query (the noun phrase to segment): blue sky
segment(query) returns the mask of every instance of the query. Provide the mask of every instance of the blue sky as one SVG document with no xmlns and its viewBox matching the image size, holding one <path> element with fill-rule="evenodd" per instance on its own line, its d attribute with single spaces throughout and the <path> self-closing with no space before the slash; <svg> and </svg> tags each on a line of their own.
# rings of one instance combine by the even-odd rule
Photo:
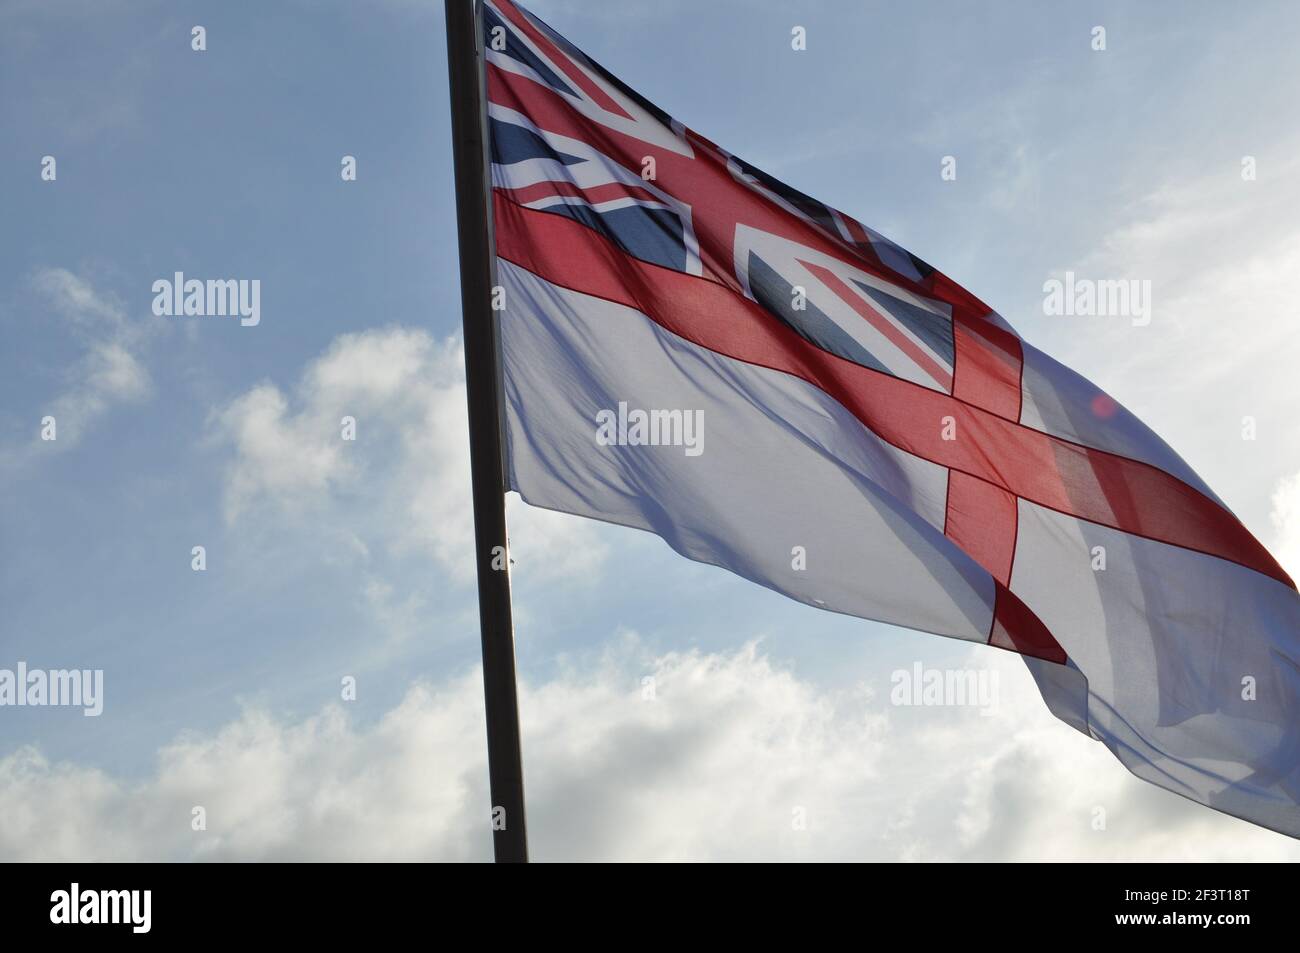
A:
<svg viewBox="0 0 1300 953">
<path fill-rule="evenodd" d="M 457 361 L 459 309 L 441 4 L 12 2 L 0 14 L 0 209 L 0 667 L 103 668 L 106 711 L 0 710 L 0 804 L 21 805 L 20 821 L 0 821 L 0 857 L 310 857 L 324 837 L 338 856 L 484 858 L 481 722 L 475 722 L 478 634 L 465 534 L 468 506 Z M 1294 6 L 1258 3 L 1227 15 L 1213 3 L 1112 4 L 537 2 L 530 9 L 654 102 L 738 155 L 880 230 L 992 303 L 1029 340 L 1098 382 L 1162 434 L 1294 572 L 1300 542 L 1300 425 L 1295 418 L 1292 278 L 1300 261 Z M 1140 785 L 1103 751 L 1052 720 L 1014 660 L 961 644 L 816 611 L 674 554 L 648 535 L 511 507 L 526 762 L 541 856 L 746 856 L 716 831 L 720 800 L 753 856 L 973 857 L 1292 856 L 1291 843 Z M 888 710 L 889 673 L 914 665 L 999 667 L 1004 714 Z M 1044 316 L 1042 282 L 1065 271 L 1153 281 L 1153 323 Z M 152 282 L 176 273 L 261 280 L 261 323 L 151 315 Z M 837 793 L 803 842 L 785 821 L 804 788 Z M 177 813 L 112 839 L 99 820 L 136 802 Z M 638 694 L 647 672 L 679 686 L 680 704 L 646 716 Z M 358 417 L 358 441 L 343 448 L 322 437 L 340 410 Z M 464 824 L 400 818 L 421 813 L 420 790 Z M 190 830 L 190 806 L 224 803 L 204 833 Z M 389 757 L 393 789 L 356 786 Z M 311 773 L 333 746 L 351 753 L 322 778 Z M 40 418 L 58 409 L 60 439 L 39 441 Z M 1107 838 L 1087 827 L 1097 803 L 1114 819 Z M 330 784 L 352 808 L 335 814 L 318 803 Z M 358 678 L 357 701 L 339 702 L 342 676 Z M 340 180 L 341 156 L 357 157 L 357 181 Z M 208 570 L 190 571 L 192 546 L 206 546 Z M 807 28 L 807 51 L 790 50 L 792 26 Z M 193 25 L 207 28 L 207 51 L 190 50 Z M 956 181 L 939 178 L 942 156 L 957 157 Z M 1093 26 L 1106 26 L 1107 50 L 1090 49 Z M 1257 157 L 1258 180 L 1240 178 L 1245 155 Z M 39 176 L 44 155 L 57 159 L 56 181 Z M 1241 439 L 1244 416 L 1256 418 L 1258 439 Z M 396 752 L 424 762 L 408 777 Z"/>
</svg>

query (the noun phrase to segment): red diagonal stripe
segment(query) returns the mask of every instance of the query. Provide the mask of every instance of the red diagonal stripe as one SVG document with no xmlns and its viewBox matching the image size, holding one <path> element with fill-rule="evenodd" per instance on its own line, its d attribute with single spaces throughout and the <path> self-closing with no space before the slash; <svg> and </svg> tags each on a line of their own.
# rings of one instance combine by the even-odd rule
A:
<svg viewBox="0 0 1300 953">
<path fill-rule="evenodd" d="M 605 110 L 627 119 L 632 119 L 589 75 L 576 64 L 543 33 L 534 26 L 531 21 L 508 0 L 497 0 L 496 6 L 509 20 L 532 40 L 553 64 L 557 67 L 590 98 Z"/>
<path fill-rule="evenodd" d="M 619 183 L 609 183 L 587 188 L 580 187 L 570 182 L 557 180 L 548 180 L 517 188 L 500 190 L 522 205 L 527 205 L 540 199 L 557 196 L 585 198 L 592 206 L 620 198 L 631 198 L 665 205 L 662 200 L 647 190 Z"/>
<path fill-rule="evenodd" d="M 797 260 L 840 298 L 905 354 L 946 391 L 952 388 L 952 375 L 928 355 L 886 316 L 882 315 L 861 296 L 848 287 L 835 273 L 824 267 L 797 258 Z"/>
</svg>

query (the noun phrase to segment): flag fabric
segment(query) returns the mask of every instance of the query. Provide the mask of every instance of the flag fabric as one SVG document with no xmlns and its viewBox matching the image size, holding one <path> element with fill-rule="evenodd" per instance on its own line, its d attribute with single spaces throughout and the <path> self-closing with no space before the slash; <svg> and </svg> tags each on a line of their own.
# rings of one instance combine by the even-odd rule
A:
<svg viewBox="0 0 1300 953">
<path fill-rule="evenodd" d="M 1005 319 L 937 270 L 850 216 L 785 185 L 688 129 L 640 96 L 515 2 L 488 0 L 482 7 L 498 285 L 505 291 L 499 321 L 508 483 L 530 504 L 652 531 L 684 556 L 721 567 L 807 604 L 1021 653 L 1054 714 L 1103 743 L 1137 776 L 1219 810 L 1294 836 L 1300 835 L 1300 596 L 1279 564 L 1173 450 L 1102 390 L 1022 340 Z"/>
</svg>

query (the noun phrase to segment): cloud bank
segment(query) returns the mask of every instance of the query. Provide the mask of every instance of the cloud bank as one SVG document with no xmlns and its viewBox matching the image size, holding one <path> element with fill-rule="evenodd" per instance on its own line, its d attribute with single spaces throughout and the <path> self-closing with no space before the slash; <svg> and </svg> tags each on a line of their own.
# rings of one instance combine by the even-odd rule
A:
<svg viewBox="0 0 1300 953">
<path fill-rule="evenodd" d="M 1047 716 L 1018 659 L 991 649 L 973 649 L 971 664 L 998 667 L 1004 688 L 991 715 L 968 708 L 890 707 L 887 690 L 828 693 L 776 662 L 755 643 L 726 653 L 674 652 L 651 657 L 635 635 L 624 633 L 604 654 L 574 664 L 546 682 L 522 686 L 531 851 L 538 860 L 959 860 L 1300 859 L 1295 842 L 1192 804 L 1130 777 L 1103 749 Z M 490 856 L 481 691 L 477 670 L 434 684 L 419 684 L 373 725 L 358 725 L 340 702 L 296 723 L 253 709 L 213 734 L 182 737 L 160 750 L 152 776 L 134 782 L 75 765 L 51 763 L 30 747 L 0 760 L 0 856 L 12 860 L 487 860 Z M 196 805 L 206 811 L 206 830 L 191 829 Z"/>
<path fill-rule="evenodd" d="M 380 549 L 394 555 L 432 556 L 455 584 L 466 585 L 474 580 L 472 512 L 470 508 L 468 443 L 463 349 L 458 336 L 438 342 L 421 330 L 392 327 L 339 336 L 324 354 L 308 364 L 296 386 L 288 394 L 274 383 L 263 383 L 235 397 L 212 416 L 214 440 L 231 453 L 224 489 L 226 522 L 242 529 L 258 523 L 305 534 L 320 526 L 344 535 L 362 556 Z M 511 496 L 508 503 L 512 559 L 527 563 L 531 580 L 583 579 L 598 566 L 606 553 L 590 523 L 527 506 Z M 343 440 L 344 417 L 355 419 L 355 440 Z"/>
</svg>

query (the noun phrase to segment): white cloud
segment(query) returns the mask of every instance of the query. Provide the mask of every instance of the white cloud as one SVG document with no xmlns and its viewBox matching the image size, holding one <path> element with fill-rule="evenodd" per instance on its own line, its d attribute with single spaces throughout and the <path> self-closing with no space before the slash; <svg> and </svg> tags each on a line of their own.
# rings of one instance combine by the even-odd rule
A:
<svg viewBox="0 0 1300 953">
<path fill-rule="evenodd" d="M 342 452 L 346 446 L 339 439 L 339 424 L 316 413 L 310 421 L 303 415 L 290 417 L 286 397 L 274 385 L 264 384 L 255 387 L 232 401 L 217 417 L 221 434 L 235 446 L 236 457 L 228 472 L 226 488 L 226 512 L 228 520 L 234 521 L 260 497 L 286 508 L 298 508 L 324 494 L 330 483 L 345 479 L 351 467 Z"/>
<path fill-rule="evenodd" d="M 145 341 L 155 330 L 152 321 L 131 322 L 121 302 L 65 268 L 46 268 L 36 272 L 31 283 L 45 309 L 65 322 L 65 328 L 81 349 L 81 357 L 68 369 L 66 388 L 45 400 L 39 407 L 41 416 L 54 416 L 57 428 L 56 441 L 34 441 L 27 449 L 13 454 L 15 460 L 30 461 L 38 450 L 66 450 L 76 445 L 91 427 L 116 405 L 137 402 L 147 398 L 152 390 L 151 378 L 138 355 Z"/>
<path fill-rule="evenodd" d="M 87 282 L 70 271 L 62 268 L 45 268 L 36 273 L 33 283 L 54 310 L 73 320 L 86 323 L 103 322 L 115 327 L 121 326 L 125 321 L 125 314 L 120 302 L 111 296 L 97 291 Z"/>
<path fill-rule="evenodd" d="M 1057 274 L 1072 269 L 1079 277 L 1151 281 L 1151 323 L 1137 328 L 1128 318 L 1102 317 L 1055 318 L 1035 323 L 1033 342 L 1102 386 L 1160 434 L 1261 538 L 1267 533 L 1269 489 L 1278 475 L 1293 472 L 1300 457 L 1300 423 L 1288 409 L 1294 404 L 1294 368 L 1300 360 L 1300 340 L 1293 331 L 1299 315 L 1291 285 L 1300 265 L 1300 238 L 1290 211 L 1300 200 L 1300 163 L 1293 148 L 1283 145 L 1259 156 L 1260 179 L 1243 182 L 1236 161 L 1225 162 L 1214 175 L 1175 176 L 1156 166 L 1150 173 L 1157 184 L 1127 207 L 1088 257 L 1059 266 Z M 1253 418 L 1258 435 L 1253 441 L 1242 439 L 1243 419 Z"/>
<path fill-rule="evenodd" d="M 753 644 L 731 653 L 674 652 L 652 658 L 630 634 L 600 658 L 572 665 L 546 683 L 521 687 L 531 842 L 535 858 L 635 860 L 844 859 L 968 860 L 1300 859 L 1295 842 L 1215 813 L 1135 780 L 1102 748 L 1048 716 L 1017 658 L 978 648 L 968 661 L 1000 671 L 1002 702 L 989 717 L 968 708 L 892 708 L 885 692 L 828 693 L 774 662 Z M 339 703 L 304 721 L 289 724 L 252 709 L 213 735 L 182 738 L 161 750 L 153 775 L 135 783 L 71 764 L 52 764 L 31 748 L 0 760 L 0 855 L 14 860 L 183 859 L 487 859 L 489 853 L 481 688 L 477 671 L 435 686 L 418 685 L 375 725 L 358 726 Z M 206 808 L 207 831 L 191 831 L 191 810 Z M 1106 830 L 1092 829 L 1097 807 L 1106 809 Z M 644 676 L 654 677 L 655 699 L 643 699 Z M 795 809 L 806 811 L 807 830 L 794 826 Z"/>
<path fill-rule="evenodd" d="M 1279 482 L 1272 497 L 1271 517 L 1277 540 L 1272 551 L 1284 569 L 1295 579 L 1300 579 L 1300 472 Z"/>
<path fill-rule="evenodd" d="M 1122 378 L 1141 391 L 1171 390 L 1180 395 L 1200 396 L 1231 383 L 1233 375 L 1248 367 L 1251 376 L 1279 386 L 1287 381 L 1284 371 L 1299 353 L 1291 330 L 1296 313 L 1289 277 L 1300 264 L 1300 239 L 1286 210 L 1300 200 L 1300 161 L 1288 158 L 1295 150 L 1282 148 L 1259 158 L 1266 173 L 1257 181 L 1243 181 L 1232 163 L 1217 175 L 1160 179 L 1157 187 L 1139 198 L 1103 239 L 1089 259 L 1069 266 L 1085 277 L 1150 279 L 1153 286 L 1153 315 L 1150 327 L 1133 328 L 1124 320 L 1091 321 L 1086 335 L 1067 335 L 1082 344 L 1107 344 L 1094 354 L 1105 361 L 1111 377 Z"/>
<path fill-rule="evenodd" d="M 216 441 L 233 449 L 224 490 L 227 521 L 239 526 L 289 519 L 300 533 L 322 526 L 344 533 L 362 557 L 381 550 L 392 555 L 427 554 L 435 558 L 455 583 L 466 584 L 474 580 L 473 543 L 463 349 L 458 337 L 436 342 L 424 331 L 395 327 L 339 336 L 323 354 L 308 365 L 290 395 L 266 382 L 235 398 L 212 416 Z M 512 495 L 507 505 L 513 558 L 535 579 L 584 579 L 599 565 L 605 553 L 592 526 L 576 518 L 528 507 Z M 342 440 L 341 421 L 346 415 L 356 419 L 356 441 Z"/>
</svg>

